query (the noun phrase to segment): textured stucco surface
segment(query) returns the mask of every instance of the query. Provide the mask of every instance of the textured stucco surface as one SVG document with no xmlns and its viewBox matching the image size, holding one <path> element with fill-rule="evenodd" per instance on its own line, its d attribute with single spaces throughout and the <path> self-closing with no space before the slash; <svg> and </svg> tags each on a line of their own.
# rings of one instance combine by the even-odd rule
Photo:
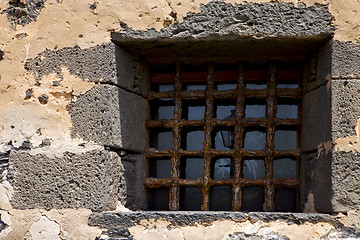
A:
<svg viewBox="0 0 360 240">
<path fill-rule="evenodd" d="M 44 208 L 49 210 L 52 208 L 86 208 L 96 211 L 110 210 L 115 209 L 118 200 L 120 180 L 122 180 L 123 170 L 119 156 L 115 153 L 106 151 L 99 151 L 95 150 L 82 154 L 66 153 L 61 157 L 50 158 L 44 155 L 40 154 L 32 156 L 26 151 L 14 151 L 10 154 L 9 161 L 9 181 L 12 185 L 14 189 L 14 193 L 11 203 L 14 208 L 22 209 L 35 208 Z"/>
</svg>

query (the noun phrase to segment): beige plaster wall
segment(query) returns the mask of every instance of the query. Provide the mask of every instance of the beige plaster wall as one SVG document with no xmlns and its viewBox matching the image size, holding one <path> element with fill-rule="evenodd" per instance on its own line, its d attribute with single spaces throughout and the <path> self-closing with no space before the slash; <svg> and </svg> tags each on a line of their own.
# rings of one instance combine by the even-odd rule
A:
<svg viewBox="0 0 360 240">
<path fill-rule="evenodd" d="M 77 45 L 84 49 L 110 41 L 110 32 L 120 30 L 120 21 L 135 29 L 143 29 L 154 28 L 158 30 L 176 20 L 169 14 L 175 11 L 180 22 L 188 11 L 198 12 L 200 4 L 209 2 L 209 0 L 191 0 L 187 1 L 159 0 L 148 1 L 144 0 L 121 1 L 109 0 L 96 0 L 97 8 L 92 11 L 89 6 L 95 1 L 84 0 L 78 1 L 63 0 L 58 3 L 54 0 L 47 0 L 36 22 L 12 29 L 5 14 L 0 14 L 0 48 L 4 53 L 4 58 L 0 63 L 0 145 L 12 140 L 15 146 L 19 146 L 25 140 L 40 144 L 43 139 L 50 138 L 53 144 L 46 149 L 47 153 L 56 154 L 66 151 L 79 152 L 101 147 L 94 144 L 87 144 L 88 149 L 77 146 L 81 139 L 71 139 L 70 134 L 72 124 L 68 112 L 68 106 L 72 98 L 91 89 L 94 84 L 72 76 L 66 68 L 62 69 L 64 77 L 61 87 L 53 88 L 52 81 L 60 80 L 54 75 L 44 76 L 40 87 L 34 86 L 34 75 L 24 70 L 24 63 L 47 49 L 70 47 Z M 70 209 L 46 211 L 37 209 L 31 210 L 14 210 L 8 201 L 11 196 L 11 187 L 6 181 L 0 185 L 0 210 L 3 222 L 11 226 L 0 234 L 0 239 L 50 239 L 49 236 L 65 239 L 93 239 L 101 233 L 100 229 L 88 227 L 86 223 L 91 211 L 84 209 Z M 290 226 L 283 222 L 265 223 L 254 223 L 246 222 L 241 225 L 233 223 L 217 222 L 210 226 L 186 227 L 169 230 L 161 227 L 161 222 L 156 230 L 146 222 L 130 229 L 137 239 L 161 239 L 166 236 L 172 239 L 195 239 L 193 235 L 194 229 L 205 234 L 203 239 L 224 239 L 224 232 L 239 231 L 260 232 L 269 230 L 286 235 L 291 239 L 317 239 L 331 232 L 335 228 L 326 223 L 310 225 Z M 360 2 L 356 0 L 303 0 L 309 6 L 316 3 L 329 4 L 329 9 L 334 17 L 334 24 L 337 28 L 334 38 L 341 41 L 358 41 L 360 37 Z M 359 215 L 355 212 L 346 217 L 341 217 L 346 224 L 358 227 Z M 45 93 L 49 97 L 47 105 L 41 104 L 37 98 Z M 8 7 L 8 1 L 0 0 L 0 12 Z M 33 99 L 24 99 L 27 89 L 32 89 Z M 245 1 L 228 0 L 225 2 L 240 3 Z M 298 4 L 297 0 L 282 1 Z M 254 0 L 251 2 L 268 2 L 265 0 Z M 41 135 L 36 132 L 41 128 Z"/>
</svg>

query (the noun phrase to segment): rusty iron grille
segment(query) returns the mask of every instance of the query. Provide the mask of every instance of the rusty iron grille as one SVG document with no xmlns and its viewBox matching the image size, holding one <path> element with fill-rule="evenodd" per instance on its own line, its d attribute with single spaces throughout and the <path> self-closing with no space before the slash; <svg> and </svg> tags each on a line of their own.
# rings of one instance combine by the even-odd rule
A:
<svg viewBox="0 0 360 240">
<path fill-rule="evenodd" d="M 196 187 L 201 188 L 202 201 L 199 205 L 201 210 L 205 211 L 212 210 L 209 206 L 209 196 L 212 187 L 221 186 L 227 186 L 231 188 L 231 211 L 247 211 L 242 206 L 243 188 L 254 186 L 262 187 L 263 191 L 262 211 L 276 211 L 274 196 L 277 189 L 285 188 L 294 190 L 296 196 L 295 207 L 297 212 L 298 204 L 300 183 L 299 174 L 299 163 L 301 155 L 300 147 L 301 107 L 302 90 L 301 85 L 301 69 L 300 64 L 293 64 L 292 67 L 280 68 L 281 64 L 274 62 L 268 62 L 264 68 L 246 68 L 248 64 L 241 62 L 232 70 L 213 71 L 216 65 L 208 63 L 205 71 L 182 72 L 182 64 L 176 63 L 175 72 L 152 73 L 151 84 L 171 84 L 172 90 L 159 92 L 155 91 L 149 92 L 147 96 L 149 102 L 161 99 L 172 99 L 174 106 L 173 119 L 151 119 L 146 121 L 146 126 L 149 130 L 151 139 L 153 133 L 166 130 L 172 134 L 171 148 L 167 149 L 157 149 L 150 146 L 145 153 L 146 165 L 155 158 L 166 158 L 170 160 L 169 174 L 165 177 L 147 176 L 144 180 L 144 188 L 150 191 L 156 189 L 167 189 L 168 211 L 181 210 L 180 203 L 181 196 L 180 189 L 184 187 Z M 200 156 L 203 161 L 202 177 L 191 179 L 181 178 L 180 159 L 187 156 Z M 204 134 L 202 150 L 192 151 L 181 148 L 183 139 L 182 130 L 187 127 L 194 127 L 201 128 Z M 212 179 L 212 162 L 215 157 L 231 156 L 233 167 L 232 179 L 218 180 Z M 245 132 L 248 127 L 262 127 L 266 135 L 266 142 L 263 150 L 249 150 L 244 147 Z M 278 127 L 291 127 L 296 130 L 296 149 L 275 149 L 275 133 Z M 263 158 L 265 165 L 265 176 L 260 179 L 250 179 L 243 177 L 242 168 L 243 161 L 249 158 Z M 274 178 L 274 160 L 283 157 L 290 157 L 296 161 L 296 178 Z M 213 145 L 214 139 L 213 130 L 220 127 L 229 128 L 234 132 L 234 141 L 232 149 L 222 150 L 215 149 Z M 205 103 L 203 120 L 189 120 L 183 117 L 183 102 L 200 100 Z M 235 106 L 234 117 L 230 119 L 218 119 L 214 113 L 214 100 L 232 100 Z M 263 99 L 265 107 L 265 117 L 245 117 L 245 100 L 250 99 Z M 277 117 L 277 110 L 279 98 L 288 101 L 295 101 L 298 110 L 296 118 L 285 118 Z M 288 79 L 294 79 L 299 82 L 296 88 L 278 88 L 278 82 Z M 189 90 L 183 87 L 185 83 L 202 82 L 207 86 L 202 90 Z M 265 89 L 248 89 L 246 83 L 260 80 L 264 80 L 266 85 Z M 225 90 L 216 89 L 215 84 L 222 81 L 236 84 L 235 89 Z"/>
</svg>

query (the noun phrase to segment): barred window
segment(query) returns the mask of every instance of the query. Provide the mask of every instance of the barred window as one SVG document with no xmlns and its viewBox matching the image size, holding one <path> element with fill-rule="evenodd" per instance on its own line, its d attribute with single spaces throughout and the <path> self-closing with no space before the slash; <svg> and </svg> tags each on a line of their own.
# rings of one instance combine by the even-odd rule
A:
<svg viewBox="0 0 360 240">
<path fill-rule="evenodd" d="M 211 210 L 256 211 L 297 211 L 299 206 L 299 166 L 301 154 L 300 145 L 302 82 L 302 63 L 292 64 L 272 61 L 265 64 L 242 63 L 225 65 L 209 63 L 205 65 L 191 66 L 179 63 L 173 66 L 167 66 L 157 69 L 152 69 L 151 84 L 152 89 L 147 96 L 151 109 L 151 118 L 145 122 L 151 136 L 149 146 L 144 159 L 148 167 L 144 185 L 148 192 L 150 210 Z"/>
</svg>

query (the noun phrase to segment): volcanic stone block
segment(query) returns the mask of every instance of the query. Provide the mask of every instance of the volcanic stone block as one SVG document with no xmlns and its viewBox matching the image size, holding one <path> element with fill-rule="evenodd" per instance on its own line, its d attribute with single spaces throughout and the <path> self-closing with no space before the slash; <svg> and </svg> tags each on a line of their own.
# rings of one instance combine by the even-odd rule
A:
<svg viewBox="0 0 360 240">
<path fill-rule="evenodd" d="M 360 119 L 360 80 L 333 80 L 332 83 L 332 136 L 333 140 L 350 136 L 356 134 L 355 128 L 358 120 Z"/>
<path fill-rule="evenodd" d="M 84 153 L 78 154 L 66 152 L 60 157 L 49 157 L 43 154 L 30 155 L 27 151 L 19 151 L 11 151 L 9 162 L 9 181 L 14 188 L 14 194 L 11 200 L 13 207 L 18 209 L 41 208 L 47 209 L 58 208 L 86 208 L 96 211 L 115 210 L 117 200 L 123 196 L 119 195 L 119 187 L 123 172 L 120 158 L 116 153 L 103 150 L 95 150 Z"/>
<path fill-rule="evenodd" d="M 147 207 L 146 202 L 147 198 L 146 198 L 144 189 L 143 184 L 143 179 L 145 174 L 144 165 L 144 156 L 139 154 L 128 154 L 130 155 L 121 156 L 122 163 L 124 167 L 125 172 L 124 173 L 124 177 L 126 181 L 127 193 L 126 203 L 126 207 L 133 210 L 146 209 Z"/>
<path fill-rule="evenodd" d="M 320 87 L 313 90 L 305 94 L 303 98 L 302 109 L 303 122 L 302 126 L 301 137 L 301 146 L 303 151 L 310 151 L 318 148 L 320 144 L 331 140 L 331 88 L 326 84 Z"/>
<path fill-rule="evenodd" d="M 26 70 L 34 73 L 37 81 L 41 81 L 41 78 L 45 75 L 56 73 L 62 79 L 62 68 L 66 68 L 73 75 L 87 81 L 112 83 L 117 84 L 118 79 L 116 69 L 115 45 L 111 43 L 107 43 L 84 49 L 77 46 L 53 50 L 47 50 L 38 55 L 37 57 L 29 59 L 24 66 Z"/>
<path fill-rule="evenodd" d="M 332 49 L 332 78 L 344 78 L 342 79 L 351 78 L 360 78 L 360 44 L 356 43 L 348 42 L 341 42 L 334 39 Z"/>
<path fill-rule="evenodd" d="M 346 212 L 350 210 L 355 210 L 358 208 L 360 200 L 360 184 L 359 186 L 360 178 L 360 153 L 356 151 L 347 152 L 343 151 L 333 151 L 332 176 L 332 185 L 333 195 L 332 200 L 333 210 L 336 212 Z"/>
<path fill-rule="evenodd" d="M 86 140 L 91 141 L 114 148 L 118 148 L 137 152 L 141 152 L 147 144 L 147 135 L 145 129 L 145 119 L 148 115 L 148 104 L 146 100 L 135 94 L 127 92 L 115 86 L 104 84 L 102 85 L 97 85 L 89 91 L 78 97 L 76 101 L 72 102 L 70 111 L 70 115 L 73 123 L 73 137 L 80 137 Z"/>
</svg>

